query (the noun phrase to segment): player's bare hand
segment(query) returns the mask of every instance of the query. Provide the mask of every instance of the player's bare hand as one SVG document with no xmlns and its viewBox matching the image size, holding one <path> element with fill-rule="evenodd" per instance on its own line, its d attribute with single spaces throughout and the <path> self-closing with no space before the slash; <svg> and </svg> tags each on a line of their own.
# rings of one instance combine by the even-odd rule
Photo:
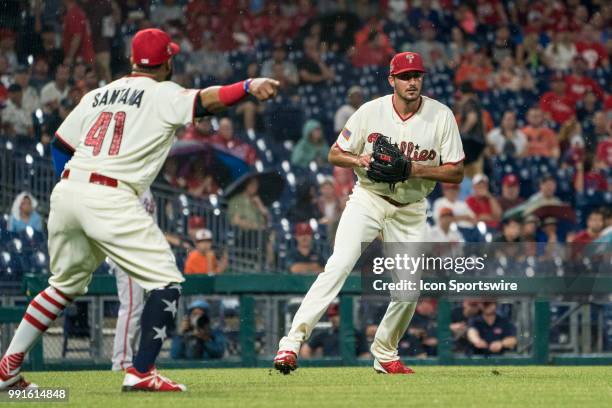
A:
<svg viewBox="0 0 612 408">
<path fill-rule="evenodd" d="M 256 97 L 259 100 L 263 101 L 269 99 L 273 97 L 277 94 L 280 82 L 276 80 L 268 78 L 254 78 L 249 85 L 249 93 Z"/>
<path fill-rule="evenodd" d="M 369 166 L 372 159 L 372 155 L 373 154 L 369 153 L 367 154 L 363 154 L 358 157 L 357 156 L 356 167 L 362 167 L 368 169 L 369 169 Z"/>
</svg>

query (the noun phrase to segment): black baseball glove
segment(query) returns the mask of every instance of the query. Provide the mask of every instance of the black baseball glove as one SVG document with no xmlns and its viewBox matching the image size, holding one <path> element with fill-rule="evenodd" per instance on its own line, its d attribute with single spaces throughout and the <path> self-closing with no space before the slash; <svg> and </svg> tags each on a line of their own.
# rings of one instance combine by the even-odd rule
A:
<svg viewBox="0 0 612 408">
<path fill-rule="evenodd" d="M 410 177 L 412 167 L 410 159 L 403 155 L 397 144 L 392 144 L 389 138 L 380 134 L 375 141 L 373 147 L 372 161 L 368 170 L 367 175 L 369 179 L 375 182 L 382 182 L 389 183 L 391 191 L 394 191 L 395 184 L 404 181 Z"/>
</svg>

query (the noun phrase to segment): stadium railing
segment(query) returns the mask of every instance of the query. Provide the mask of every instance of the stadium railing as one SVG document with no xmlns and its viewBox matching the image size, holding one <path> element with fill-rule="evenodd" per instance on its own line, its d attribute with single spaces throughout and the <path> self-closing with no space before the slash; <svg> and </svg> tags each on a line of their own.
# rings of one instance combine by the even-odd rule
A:
<svg viewBox="0 0 612 408">
<path fill-rule="evenodd" d="M 452 300 L 458 300 L 452 296 L 440 296 L 439 292 L 422 292 L 423 297 L 438 297 L 437 328 L 438 356 L 424 360 L 408 359 L 410 364 L 474 365 L 583 364 L 612 364 L 612 357 L 608 355 L 568 356 L 552 355 L 549 345 L 551 329 L 551 301 L 563 296 L 588 299 L 599 296 L 603 297 L 612 293 L 612 276 L 594 276 L 571 279 L 560 277 L 519 277 L 506 279 L 517 283 L 523 289 L 513 294 L 504 294 L 504 298 L 528 298 L 533 306 L 530 310 L 533 321 L 532 343 L 528 345 L 532 353 L 525 357 L 466 358 L 455 355 L 452 350 L 453 339 L 449 327 Z M 315 276 L 282 276 L 266 274 L 230 274 L 217 276 L 189 276 L 184 285 L 184 296 L 197 295 L 236 295 L 240 302 L 239 359 L 212 361 L 190 361 L 164 360 L 163 365 L 167 367 L 266 367 L 270 365 L 271 357 L 258 356 L 256 349 L 256 297 L 293 296 L 303 295 L 314 281 Z M 350 276 L 340 294 L 340 358 L 301 360 L 301 366 L 358 365 L 371 364 L 366 360 L 360 360 L 355 357 L 354 316 L 355 301 L 362 293 L 360 276 Z M 71 368 L 108 369 L 110 363 L 104 359 L 94 359 L 75 361 L 46 359 L 40 341 L 30 355 L 28 363 L 31 369 L 62 370 Z M 116 296 L 116 284 L 113 276 L 95 276 L 91 283 L 87 297 Z M 26 292 L 31 298 L 46 287 L 46 278 L 39 276 L 27 276 L 24 282 Z M 19 321 L 23 308 L 0 308 L 0 325 Z M 463 277 L 464 282 L 488 280 L 482 277 Z M 477 296 L 479 294 L 467 291 L 461 297 Z M 280 335 L 286 331 L 281 323 L 277 328 Z M 425 281 L 436 282 L 434 278 Z"/>
</svg>

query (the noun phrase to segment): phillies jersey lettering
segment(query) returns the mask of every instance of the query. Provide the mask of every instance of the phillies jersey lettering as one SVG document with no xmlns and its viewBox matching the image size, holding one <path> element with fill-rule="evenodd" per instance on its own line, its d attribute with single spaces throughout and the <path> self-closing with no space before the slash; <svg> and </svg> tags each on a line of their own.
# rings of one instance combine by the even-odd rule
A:
<svg viewBox="0 0 612 408">
<path fill-rule="evenodd" d="M 65 168 L 99 173 L 105 176 L 114 178 L 129 185 L 140 196 L 150 185 L 163 165 L 174 139 L 174 134 L 177 128 L 193 120 L 194 107 L 199 90 L 185 89 L 170 81 L 158 82 L 148 76 L 140 75 L 133 75 L 121 78 L 101 88 L 92 91 L 85 95 L 61 125 L 56 134 L 59 139 L 75 150 L 72 159 L 66 164 Z"/>
<path fill-rule="evenodd" d="M 416 112 L 406 118 L 402 118 L 396 111 L 392 101 L 393 95 L 387 95 L 364 104 L 350 117 L 336 142 L 336 146 L 343 151 L 358 155 L 372 153 L 373 143 L 381 135 L 389 137 L 392 143 L 397 143 L 403 154 L 420 165 L 435 166 L 452 163 L 457 164 L 465 158 L 459 131 L 453 113 L 446 105 L 422 95 L 421 103 Z M 359 185 L 377 194 L 388 196 L 401 203 L 415 202 L 425 198 L 435 187 L 436 182 L 423 179 L 411 178 L 395 186 L 395 190 L 391 191 L 388 183 L 376 183 L 368 179 L 364 168 L 355 168 Z"/>
</svg>

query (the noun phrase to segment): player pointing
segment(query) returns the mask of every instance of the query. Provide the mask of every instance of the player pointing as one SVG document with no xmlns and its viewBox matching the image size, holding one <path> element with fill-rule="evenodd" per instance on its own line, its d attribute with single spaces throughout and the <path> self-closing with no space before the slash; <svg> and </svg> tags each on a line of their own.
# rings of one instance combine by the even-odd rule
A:
<svg viewBox="0 0 612 408">
<path fill-rule="evenodd" d="M 58 316 L 75 298 L 86 293 L 93 272 L 107 256 L 148 292 L 141 322 L 141 340 L 131 368 L 127 368 L 122 390 L 185 391 L 186 387 L 159 375 L 154 365 L 163 342 L 173 327 L 183 277 L 177 269 L 173 254 L 163 234 L 141 205 L 138 198 L 149 186 L 161 168 L 171 147 L 176 129 L 198 117 L 212 114 L 236 103 L 250 93 L 262 101 L 276 95 L 278 82 L 267 78 L 249 79 L 229 86 L 214 86 L 201 90 L 185 89 L 170 81 L 172 73 L 172 57 L 181 50 L 164 31 L 156 29 L 138 31 L 132 40 L 132 74 L 86 94 L 58 129 L 54 143 L 54 162 L 62 180 L 54 187 L 50 200 L 51 207 L 48 224 L 51 275 L 49 286 L 32 300 L 0 364 L 0 389 L 32 387 L 21 375 L 20 370 L 25 354 Z"/>
<path fill-rule="evenodd" d="M 315 325 L 339 291 L 360 256 L 362 242 L 372 242 L 381 232 L 385 242 L 423 242 L 426 229 L 426 198 L 437 182 L 460 183 L 463 178 L 463 150 L 459 132 L 452 112 L 448 107 L 421 94 L 425 71 L 419 53 L 404 52 L 396 55 L 392 58 L 388 80 L 394 91 L 392 95 L 387 95 L 364 104 L 350 117 L 329 154 L 329 162 L 336 166 L 354 168 L 358 181 L 341 217 L 336 236 L 333 253 L 325 267 L 307 293 L 294 317 L 290 331 L 280 342 L 274 365 L 277 370 L 286 373 L 297 368 L 297 355 L 301 345 L 310 335 Z M 392 374 L 409 374 L 414 372 L 402 364 L 397 353 L 398 342 L 406 331 L 415 309 L 416 302 L 405 302 L 392 299 L 376 333 L 371 349 L 375 371 Z"/>
</svg>

